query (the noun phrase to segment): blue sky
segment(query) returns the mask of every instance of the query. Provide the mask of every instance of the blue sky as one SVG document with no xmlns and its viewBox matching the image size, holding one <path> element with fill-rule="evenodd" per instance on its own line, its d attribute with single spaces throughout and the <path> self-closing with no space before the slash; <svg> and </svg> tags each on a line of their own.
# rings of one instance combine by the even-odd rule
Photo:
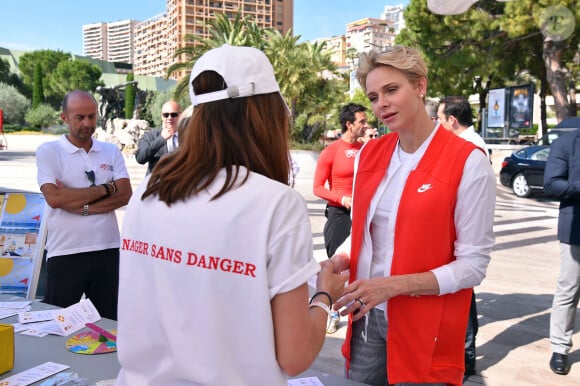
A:
<svg viewBox="0 0 580 386">
<path fill-rule="evenodd" d="M 93 0 L 89 1 L 75 0 L 10 0 L 2 2 L 0 13 L 2 17 L 0 23 L 0 47 L 28 51 L 40 49 L 52 49 L 82 55 L 82 25 L 100 22 L 112 22 L 121 20 L 132 19 L 143 21 L 164 12 L 166 0 Z M 366 17 L 379 17 L 385 5 L 409 4 L 409 0 L 294 0 L 294 34 L 303 36 L 301 41 L 344 34 L 345 24 Z"/>
</svg>

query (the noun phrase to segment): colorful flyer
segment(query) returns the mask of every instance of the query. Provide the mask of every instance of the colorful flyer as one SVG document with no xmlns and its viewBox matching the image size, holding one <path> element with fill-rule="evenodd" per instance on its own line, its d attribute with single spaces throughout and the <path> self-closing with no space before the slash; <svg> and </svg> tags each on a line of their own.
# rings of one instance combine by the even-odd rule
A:
<svg viewBox="0 0 580 386">
<path fill-rule="evenodd" d="M 91 355 L 107 353 L 116 351 L 116 342 L 108 339 L 104 337 L 96 331 L 88 330 L 89 331 L 84 331 L 73 336 L 65 342 L 65 347 L 70 351 L 74 353 Z M 106 331 L 116 336 L 116 329 L 106 330 Z"/>
</svg>

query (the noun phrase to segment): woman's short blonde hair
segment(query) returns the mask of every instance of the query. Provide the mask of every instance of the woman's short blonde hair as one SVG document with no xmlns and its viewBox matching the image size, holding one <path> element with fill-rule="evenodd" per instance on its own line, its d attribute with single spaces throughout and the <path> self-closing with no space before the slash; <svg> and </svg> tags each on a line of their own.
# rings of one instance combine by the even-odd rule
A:
<svg viewBox="0 0 580 386">
<path fill-rule="evenodd" d="M 394 68 L 403 72 L 412 85 L 416 85 L 419 79 L 423 78 L 427 79 L 428 69 L 422 56 L 416 49 L 409 47 L 398 45 L 387 47 L 381 51 L 373 50 L 367 53 L 362 53 L 359 59 L 358 68 L 356 75 L 358 82 L 366 93 L 366 79 L 369 72 L 380 66 L 388 66 Z"/>
</svg>

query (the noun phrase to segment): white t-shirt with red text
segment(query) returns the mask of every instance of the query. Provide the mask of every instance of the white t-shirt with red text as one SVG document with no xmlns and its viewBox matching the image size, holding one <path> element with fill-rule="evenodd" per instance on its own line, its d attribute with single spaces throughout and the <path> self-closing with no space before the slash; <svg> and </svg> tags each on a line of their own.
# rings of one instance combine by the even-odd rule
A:
<svg viewBox="0 0 580 386">
<path fill-rule="evenodd" d="M 313 257 L 311 229 L 306 204 L 301 195 L 289 187 L 252 172 L 245 183 L 215 200 L 209 200 L 222 186 L 226 174 L 223 169 L 215 183 L 206 191 L 169 207 L 155 197 L 140 200 L 148 179 L 136 190 L 126 210 L 121 233 L 121 250 L 118 325 L 118 356 L 122 367 L 116 385 L 286 385 L 287 377 L 276 362 L 274 332 L 270 302 L 275 295 L 296 289 L 320 270 Z M 240 168 L 240 176 L 246 175 L 246 168 Z"/>
</svg>

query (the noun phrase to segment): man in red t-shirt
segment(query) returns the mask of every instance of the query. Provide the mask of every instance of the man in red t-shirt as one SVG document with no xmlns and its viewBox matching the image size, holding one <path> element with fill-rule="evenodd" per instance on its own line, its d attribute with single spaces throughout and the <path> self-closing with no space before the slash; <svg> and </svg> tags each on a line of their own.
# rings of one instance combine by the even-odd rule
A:
<svg viewBox="0 0 580 386">
<path fill-rule="evenodd" d="M 355 157 L 362 146 L 358 139 L 363 137 L 368 126 L 365 112 L 366 108 L 361 105 L 350 103 L 343 107 L 340 112 L 341 136 L 322 151 L 318 159 L 314 179 L 313 194 L 328 201 L 324 215 L 327 219 L 323 232 L 327 256 L 332 257 L 337 249 L 349 235 L 351 229 L 350 206 L 351 208 Z M 327 329 L 328 334 L 336 331 L 339 320 L 338 313 L 333 313 Z"/>
<path fill-rule="evenodd" d="M 325 213 L 327 220 L 324 229 L 325 245 L 328 257 L 332 257 L 338 247 L 349 236 L 351 227 L 350 212 L 355 157 L 362 145 L 357 139 L 364 136 L 365 131 L 368 127 L 365 107 L 357 104 L 350 103 L 342 108 L 340 113 L 341 133 L 340 138 L 332 143 L 322 151 L 318 159 L 314 179 L 313 194 L 328 201 Z"/>
</svg>

